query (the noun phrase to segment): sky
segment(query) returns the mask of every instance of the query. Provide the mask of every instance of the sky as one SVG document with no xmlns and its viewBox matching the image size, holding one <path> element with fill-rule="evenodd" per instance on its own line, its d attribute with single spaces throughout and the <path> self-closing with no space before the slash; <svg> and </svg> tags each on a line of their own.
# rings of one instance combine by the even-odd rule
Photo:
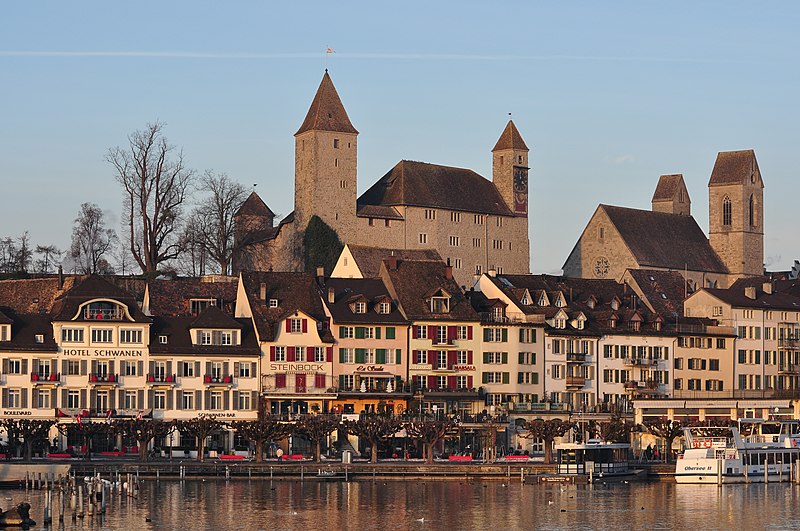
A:
<svg viewBox="0 0 800 531">
<path fill-rule="evenodd" d="M 104 156 L 109 148 L 126 145 L 128 135 L 156 120 L 166 123 L 165 136 L 182 150 L 190 168 L 219 171 L 256 190 L 275 213 L 286 216 L 293 208 L 294 140 L 326 67 L 359 134 L 358 189 L 363 192 L 402 159 L 470 168 L 491 179 L 491 150 L 511 115 L 529 147 L 531 272 L 557 274 L 599 203 L 647 209 L 660 174 L 683 173 L 692 201 L 692 212 L 701 228 L 708 230 L 707 184 L 717 152 L 754 148 L 765 184 L 765 260 L 770 270 L 788 269 L 800 253 L 795 227 L 797 168 L 795 153 L 800 141 L 800 4 L 793 2 L 690 1 L 460 2 L 206 2 L 198 1 L 83 2 L 5 2 L 0 19 L 0 236 L 17 236 L 28 230 L 33 244 L 69 247 L 72 225 L 82 202 L 98 203 L 119 233 L 122 193 Z"/>
</svg>

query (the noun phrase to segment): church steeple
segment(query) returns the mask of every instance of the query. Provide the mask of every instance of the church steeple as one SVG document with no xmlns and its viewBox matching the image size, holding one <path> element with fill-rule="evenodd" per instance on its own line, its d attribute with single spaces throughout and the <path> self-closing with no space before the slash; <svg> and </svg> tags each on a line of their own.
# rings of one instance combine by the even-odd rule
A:
<svg viewBox="0 0 800 531">
<path fill-rule="evenodd" d="M 357 130 L 353 127 L 330 77 L 326 70 L 312 103 L 303 123 L 295 135 L 296 136 L 308 131 L 326 131 L 358 134 Z"/>
<path fill-rule="evenodd" d="M 529 150 L 512 120 L 509 121 L 492 151 L 493 159 L 493 182 L 509 208 L 515 215 L 526 217 L 528 212 L 528 156 Z"/>
</svg>

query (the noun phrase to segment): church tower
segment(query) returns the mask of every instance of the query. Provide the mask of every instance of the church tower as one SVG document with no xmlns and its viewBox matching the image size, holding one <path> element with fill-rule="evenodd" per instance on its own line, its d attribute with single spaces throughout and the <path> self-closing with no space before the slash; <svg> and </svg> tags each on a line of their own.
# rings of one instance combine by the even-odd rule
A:
<svg viewBox="0 0 800 531">
<path fill-rule="evenodd" d="M 528 213 L 528 148 L 512 120 L 509 121 L 492 151 L 493 159 L 493 183 L 510 209 L 516 216 L 527 217 Z"/>
<path fill-rule="evenodd" d="M 691 216 L 691 203 L 688 192 L 682 174 L 661 175 L 651 201 L 652 211 L 683 215 L 687 216 Z"/>
<path fill-rule="evenodd" d="M 299 130 L 295 134 L 295 203 L 294 220 L 299 231 L 304 231 L 312 216 L 316 215 L 337 231 L 343 242 L 355 231 L 357 182 L 357 131 L 352 125 L 329 75 L 326 70 L 309 110 Z"/>
<path fill-rule="evenodd" d="M 711 246 L 735 277 L 762 275 L 764 266 L 763 225 L 764 221 L 763 182 L 753 149 L 740 151 L 719 152 L 709 182 L 709 233 Z"/>
</svg>

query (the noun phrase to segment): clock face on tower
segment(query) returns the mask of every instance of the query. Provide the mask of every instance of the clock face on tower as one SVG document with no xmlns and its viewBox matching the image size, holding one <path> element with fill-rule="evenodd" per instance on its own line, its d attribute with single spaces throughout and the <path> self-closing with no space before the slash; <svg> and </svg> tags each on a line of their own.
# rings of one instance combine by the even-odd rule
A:
<svg viewBox="0 0 800 531">
<path fill-rule="evenodd" d="M 514 188 L 515 192 L 522 193 L 527 193 L 528 177 L 528 172 L 527 168 L 516 167 L 514 173 Z"/>
<path fill-rule="evenodd" d="M 610 262 L 606 257 L 600 256 L 595 259 L 594 264 L 594 273 L 595 277 L 602 278 L 606 278 L 609 273 L 610 267 Z"/>
</svg>

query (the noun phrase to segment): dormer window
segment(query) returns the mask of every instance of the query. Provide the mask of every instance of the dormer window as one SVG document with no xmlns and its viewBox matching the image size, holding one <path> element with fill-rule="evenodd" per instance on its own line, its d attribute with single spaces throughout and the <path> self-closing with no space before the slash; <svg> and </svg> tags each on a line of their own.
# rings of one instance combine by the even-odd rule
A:
<svg viewBox="0 0 800 531">
<path fill-rule="evenodd" d="M 42 334 L 36 334 L 35 337 L 35 343 L 40 344 L 44 343 L 44 335 Z"/>
<path fill-rule="evenodd" d="M 660 321 L 656 321 L 654 324 L 654 329 L 657 331 L 661 331 L 662 325 L 661 327 L 662 323 Z"/>
<path fill-rule="evenodd" d="M 0 341 L 9 341 L 10 339 L 10 326 L 6 325 L 2 325 L 4 326 L 0 326 Z"/>
<path fill-rule="evenodd" d="M 198 332 L 198 344 L 206 346 L 229 346 L 238 344 L 238 331 L 232 330 L 202 330 Z"/>
<path fill-rule="evenodd" d="M 612 310 L 618 310 L 619 308 L 620 301 L 616 298 L 614 298 L 611 302 L 611 306 Z"/>
<path fill-rule="evenodd" d="M 207 308 L 211 306 L 217 306 L 217 302 L 216 299 L 210 298 L 206 298 L 204 299 L 190 299 L 190 311 L 192 315 L 198 315 Z"/>
<path fill-rule="evenodd" d="M 160 335 L 159 338 L 159 343 L 162 344 L 168 344 L 168 336 L 166 335 Z"/>
<path fill-rule="evenodd" d="M 613 328 L 612 329 L 616 328 L 617 321 L 616 318 L 611 318 L 609 321 L 609 328 Z"/>
<path fill-rule="evenodd" d="M 504 309 L 505 308 L 497 306 L 499 307 L 494 307 L 492 310 L 492 317 L 494 321 L 502 321 L 504 316 Z"/>
<path fill-rule="evenodd" d="M 379 314 L 383 314 L 385 315 L 390 313 L 391 311 L 391 304 L 388 302 L 383 301 L 385 302 L 381 302 L 378 306 L 378 312 Z"/>
<path fill-rule="evenodd" d="M 440 314 L 449 313 L 450 309 L 450 297 L 445 293 L 441 290 L 439 290 L 438 294 L 431 297 L 430 304 L 431 312 L 435 314 Z"/>
<path fill-rule="evenodd" d="M 521 297 L 520 303 L 523 305 L 528 305 L 530 304 L 527 293 Z"/>
<path fill-rule="evenodd" d="M 360 301 L 355 303 L 354 309 L 354 313 L 359 314 L 365 314 L 367 311 L 367 304 L 364 302 Z"/>
<path fill-rule="evenodd" d="M 557 317 L 554 321 L 554 327 L 558 329 L 562 329 L 566 328 L 566 319 L 565 319 L 561 317 Z"/>
<path fill-rule="evenodd" d="M 279 304 L 277 299 L 269 299 L 269 308 L 278 308 Z"/>
<path fill-rule="evenodd" d="M 83 307 L 83 318 L 87 320 L 120 320 L 124 317 L 125 313 L 121 305 L 110 301 L 94 301 Z"/>
</svg>

